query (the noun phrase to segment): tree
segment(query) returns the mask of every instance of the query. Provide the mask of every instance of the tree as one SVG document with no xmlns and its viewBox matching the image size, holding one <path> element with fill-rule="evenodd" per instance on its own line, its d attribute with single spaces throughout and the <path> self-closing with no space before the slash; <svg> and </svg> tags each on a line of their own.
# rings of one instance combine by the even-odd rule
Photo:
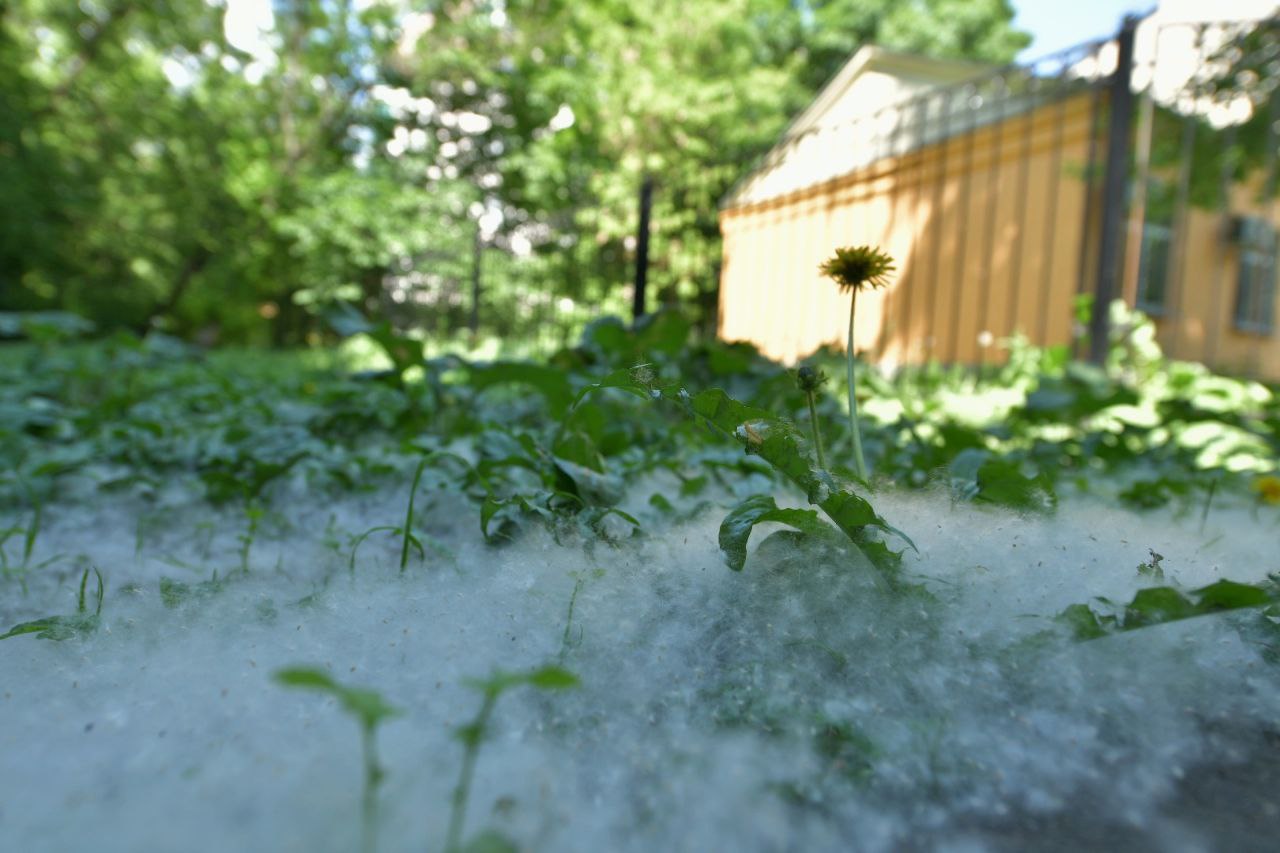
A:
<svg viewBox="0 0 1280 853">
<path fill-rule="evenodd" d="M 509 0 L 503 3 L 437 2 L 408 28 L 401 69 L 409 86 L 438 106 L 423 125 L 448 142 L 452 166 L 488 188 L 507 210 L 508 228 L 527 229 L 530 221 L 552 225 L 543 231 L 547 244 L 563 248 L 555 233 L 566 232 L 589 251 L 616 248 L 606 284 L 616 288 L 630 259 L 623 247 L 633 230 L 636 192 L 645 175 L 655 176 L 659 184 L 653 222 L 652 277 L 666 301 L 713 303 L 718 252 L 717 202 L 770 144 L 786 121 L 861 43 L 871 41 L 923 52 L 1007 61 L 1029 40 L 1009 27 L 1013 12 L 1004 0 L 892 0 L 658 0 L 645 4 L 600 0 Z"/>
<path fill-rule="evenodd" d="M 664 301 L 713 305 L 718 247 L 717 202 L 815 90 L 863 39 L 921 50 L 1007 60 L 1021 43 L 1004 0 L 652 0 L 433 0 L 421 14 L 390 0 L 178 0 L 160 5 L 127 0 L 9 0 L 0 9 L 0 309 L 59 307 L 86 313 L 102 325 L 284 343 L 305 339 L 322 304 L 340 298 L 391 311 L 403 325 L 457 324 L 462 318 L 477 233 L 490 275 L 484 300 L 513 335 L 551 300 L 622 306 L 622 282 L 630 277 L 637 191 L 646 175 L 657 179 L 651 278 Z M 227 35 L 228 15 L 251 8 L 264 14 L 264 30 Z"/>
</svg>

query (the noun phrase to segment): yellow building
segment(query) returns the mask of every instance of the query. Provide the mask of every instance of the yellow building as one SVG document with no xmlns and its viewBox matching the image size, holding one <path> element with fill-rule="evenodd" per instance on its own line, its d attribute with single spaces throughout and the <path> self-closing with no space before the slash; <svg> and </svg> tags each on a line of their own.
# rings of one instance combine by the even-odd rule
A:
<svg viewBox="0 0 1280 853">
<path fill-rule="evenodd" d="M 792 362 L 824 344 L 843 344 L 849 302 L 817 269 L 838 245 L 875 244 L 893 255 L 899 268 L 889 289 L 859 297 L 856 339 L 868 357 L 889 367 L 932 360 L 968 364 L 1001 360 L 1000 341 L 1020 331 L 1037 344 L 1068 344 L 1081 333 L 1074 320 L 1077 295 L 1094 293 L 1099 270 L 1109 86 L 1117 60 L 1115 44 L 1104 42 L 1072 50 L 1037 66 L 988 70 L 968 63 L 922 59 L 871 47 L 861 49 L 788 129 L 778 144 L 726 199 L 721 215 L 724 252 L 720 292 L 719 335 L 729 340 L 750 340 L 772 357 Z M 1206 133 L 1235 133 L 1214 115 L 1225 110 L 1242 123 L 1259 111 L 1246 95 L 1200 103 L 1197 75 L 1242 29 L 1148 21 L 1138 28 L 1132 82 L 1145 88 L 1136 103 L 1128 205 L 1110 220 L 1124 236 L 1116 262 L 1117 295 L 1153 314 L 1168 354 L 1280 381 L 1280 340 L 1276 339 L 1274 161 L 1268 175 L 1232 185 L 1211 208 L 1196 205 L 1184 171 L 1205 166 L 1189 153 L 1204 148 Z M 1176 149 L 1183 122 L 1174 106 L 1191 95 L 1186 124 L 1200 128 L 1199 147 L 1193 129 L 1185 168 L 1151 162 L 1152 142 Z M 1178 49 L 1190 35 L 1199 52 Z M 1162 55 L 1183 57 L 1175 69 Z"/>
</svg>

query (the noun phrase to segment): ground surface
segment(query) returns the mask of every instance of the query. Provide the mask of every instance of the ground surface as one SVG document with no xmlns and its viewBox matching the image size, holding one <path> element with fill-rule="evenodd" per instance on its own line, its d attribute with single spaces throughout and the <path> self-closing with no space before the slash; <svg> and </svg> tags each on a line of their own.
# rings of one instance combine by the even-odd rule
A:
<svg viewBox="0 0 1280 853">
<path fill-rule="evenodd" d="M 1280 825 L 1275 806 L 1280 669 L 1266 662 L 1256 612 L 1203 617 L 1087 643 L 1070 641 L 1048 617 L 1092 595 L 1126 597 L 1147 582 L 1134 569 L 1156 547 L 1170 579 L 1192 588 L 1222 577 L 1261 580 L 1275 532 L 1243 508 L 1215 510 L 1204 528 L 1171 512 L 1134 514 L 1086 501 L 1069 501 L 1050 519 L 954 504 L 944 495 L 886 493 L 876 505 L 920 547 L 903 569 L 929 593 L 884 597 L 837 546 L 757 533 L 743 574 L 728 571 L 715 541 L 721 512 L 709 511 L 619 547 L 565 540 L 532 529 L 507 546 L 488 546 L 456 495 L 424 493 L 419 523 L 440 548 L 399 573 L 397 537 L 379 533 L 365 541 L 352 576 L 345 535 L 391 521 L 404 510 L 402 492 L 317 501 L 297 482 L 278 496 L 251 551 L 249 575 L 238 574 L 241 519 L 176 494 L 163 498 L 162 521 L 138 525 L 140 507 L 125 500 L 48 507 L 38 555 L 78 554 L 102 569 L 108 588 L 98 631 L 60 642 L 18 636 L 0 644 L 0 848 L 27 850 L 350 850 L 358 847 L 360 775 L 357 728 L 331 700 L 275 685 L 271 672 L 288 664 L 319 664 L 344 682 L 373 687 L 405 712 L 379 734 L 387 776 L 379 850 L 439 849 L 462 750 L 451 734 L 479 705 L 465 678 L 557 662 L 581 677 L 580 689 L 550 695 L 523 688 L 503 697 L 478 765 L 468 831 L 493 826 L 529 850 L 1263 850 Z M 6 624 L 73 609 L 79 571 L 66 560 L 31 576 L 25 597 L 12 588 L 0 610 Z M 227 584 L 201 588 L 216 568 Z"/>
</svg>

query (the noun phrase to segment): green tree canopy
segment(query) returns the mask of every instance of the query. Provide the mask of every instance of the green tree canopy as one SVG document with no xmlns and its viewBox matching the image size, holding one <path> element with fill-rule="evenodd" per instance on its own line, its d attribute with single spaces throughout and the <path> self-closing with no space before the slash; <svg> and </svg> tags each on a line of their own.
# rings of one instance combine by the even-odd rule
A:
<svg viewBox="0 0 1280 853">
<path fill-rule="evenodd" d="M 1005 0 L 655 0 L 435 0 L 410 11 L 392 0 L 274 0 L 269 7 L 235 0 L 177 0 L 161 5 L 122 0 L 8 0 L 0 15 L 0 309 L 64 308 L 87 314 L 102 325 L 277 342 L 297 341 L 315 326 L 313 310 L 336 297 L 397 309 L 404 325 L 458 317 L 476 231 L 483 233 L 504 287 L 539 288 L 589 303 L 619 293 L 630 272 L 637 189 L 645 175 L 657 179 L 652 278 L 666 301 L 714 300 L 718 256 L 717 202 L 857 46 L 869 41 L 926 53 L 1006 61 L 1024 44 Z M 249 39 L 228 27 L 229 12 L 269 8 L 268 28 Z M 490 311 L 511 313 L 515 301 L 497 290 L 487 296 Z"/>
</svg>

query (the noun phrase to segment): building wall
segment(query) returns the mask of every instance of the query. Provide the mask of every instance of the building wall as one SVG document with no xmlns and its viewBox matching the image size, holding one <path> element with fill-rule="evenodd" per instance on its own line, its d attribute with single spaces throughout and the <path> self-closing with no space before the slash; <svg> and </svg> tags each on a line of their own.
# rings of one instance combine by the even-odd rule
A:
<svg viewBox="0 0 1280 853">
<path fill-rule="evenodd" d="M 1021 330 L 1040 343 L 1065 343 L 1071 338 L 1072 304 L 1079 285 L 1083 229 L 1088 195 L 1083 177 L 1088 162 L 1095 96 L 1085 92 L 888 159 L 833 180 L 762 202 L 725 209 L 720 217 L 725 250 L 720 293 L 720 335 L 729 340 L 750 340 L 770 356 L 792 362 L 824 344 L 844 344 L 848 318 L 848 297 L 818 273 L 818 266 L 839 245 L 876 244 L 895 258 L 899 270 L 888 289 L 858 298 L 856 348 L 889 365 L 934 360 L 967 363 L 999 360 L 1000 348 L 982 344 Z"/>
<path fill-rule="evenodd" d="M 1175 262 L 1164 314 L 1155 316 L 1159 340 L 1166 353 L 1182 359 L 1200 361 L 1224 371 L 1280 382 L 1280 316 L 1272 316 L 1273 333 L 1238 330 L 1234 316 L 1242 250 L 1238 244 L 1226 238 L 1230 217 L 1244 214 L 1261 216 L 1280 229 L 1280 205 L 1259 203 L 1257 187 L 1237 187 L 1233 192 L 1228 213 L 1192 208 L 1187 213 L 1185 247 L 1174 244 Z M 1280 315 L 1280 298 L 1273 305 L 1273 315 Z"/>
<path fill-rule="evenodd" d="M 1076 294 L 1093 291 L 1099 200 L 1085 180 L 1095 128 L 1096 94 L 1086 91 L 895 157 L 886 157 L 842 177 L 761 202 L 730 207 L 721 214 L 724 248 L 718 332 L 724 339 L 752 341 L 769 356 L 791 363 L 827 343 L 844 347 L 850 299 L 818 274 L 818 265 L 841 245 L 876 244 L 896 260 L 898 271 L 888 289 L 858 297 L 855 349 L 889 367 L 935 360 L 970 364 L 1001 361 L 1006 353 L 996 343 L 1018 331 L 1040 345 L 1071 343 Z M 1165 314 L 1156 318 L 1161 342 L 1169 356 L 1203 362 L 1228 371 L 1280 382 L 1280 335 L 1236 330 L 1233 316 L 1241 249 L 1223 237 L 1227 213 L 1190 208 L 1182 231 L 1186 245 L 1177 248 Z M 1280 205 L 1260 206 L 1256 188 L 1234 190 L 1229 213 L 1266 215 L 1280 228 Z M 1132 301 L 1138 269 L 1133 259 L 1142 220 L 1136 215 L 1130 227 L 1123 293 Z"/>
</svg>

